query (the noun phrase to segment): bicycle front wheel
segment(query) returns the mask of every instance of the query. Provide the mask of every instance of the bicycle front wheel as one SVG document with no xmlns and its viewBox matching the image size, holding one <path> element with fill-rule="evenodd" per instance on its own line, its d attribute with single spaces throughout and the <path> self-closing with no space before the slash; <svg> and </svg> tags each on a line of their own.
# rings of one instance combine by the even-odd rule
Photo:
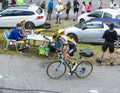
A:
<svg viewBox="0 0 120 93">
<path fill-rule="evenodd" d="M 77 77 L 81 78 L 85 78 L 91 74 L 93 70 L 93 66 L 91 62 L 87 61 L 84 61 L 82 62 L 77 65 L 75 73 Z"/>
<path fill-rule="evenodd" d="M 60 62 L 61 61 L 55 61 L 51 63 L 48 65 L 48 66 L 46 71 L 48 76 L 52 79 L 59 79 L 60 78 L 65 74 L 66 70 L 66 65 L 65 64 Z"/>
</svg>

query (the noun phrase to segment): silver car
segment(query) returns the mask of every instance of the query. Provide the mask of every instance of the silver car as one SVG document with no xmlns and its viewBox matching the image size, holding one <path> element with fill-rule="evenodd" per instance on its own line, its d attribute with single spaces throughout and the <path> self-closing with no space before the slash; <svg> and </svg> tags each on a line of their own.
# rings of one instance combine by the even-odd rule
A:
<svg viewBox="0 0 120 93">
<path fill-rule="evenodd" d="M 114 23 L 115 27 L 115 29 L 117 32 L 118 36 L 120 36 L 120 20 L 108 18 L 101 18 L 103 19 L 99 18 L 95 18 L 97 19 L 92 19 L 87 21 L 80 24 L 80 23 L 73 26 L 67 27 L 65 29 L 65 34 L 73 38 L 75 38 L 73 39 L 77 42 L 82 42 L 97 43 L 103 43 L 104 41 L 104 39 L 102 39 L 102 36 L 105 30 L 109 29 L 109 27 L 110 23 Z M 118 41 L 114 44 L 118 45 L 119 43 L 119 41 Z"/>
</svg>

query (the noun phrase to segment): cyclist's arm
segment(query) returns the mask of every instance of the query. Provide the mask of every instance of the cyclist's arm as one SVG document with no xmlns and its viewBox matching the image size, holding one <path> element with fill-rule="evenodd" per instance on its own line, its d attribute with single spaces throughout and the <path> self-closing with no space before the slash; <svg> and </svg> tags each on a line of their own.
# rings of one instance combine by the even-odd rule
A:
<svg viewBox="0 0 120 93">
<path fill-rule="evenodd" d="M 63 56 L 66 56 L 68 54 L 69 48 L 69 44 L 65 44 L 67 45 L 63 45 L 66 47 L 64 51 Z"/>
</svg>

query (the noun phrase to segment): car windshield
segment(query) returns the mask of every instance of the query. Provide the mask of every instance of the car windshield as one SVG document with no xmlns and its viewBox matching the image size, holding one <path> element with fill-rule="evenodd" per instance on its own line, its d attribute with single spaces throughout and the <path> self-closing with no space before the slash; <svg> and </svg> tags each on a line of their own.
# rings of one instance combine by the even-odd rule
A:
<svg viewBox="0 0 120 93">
<path fill-rule="evenodd" d="M 81 28 L 83 24 L 87 23 L 85 22 L 81 22 L 83 23 L 79 23 L 75 25 L 74 26 L 78 28 Z"/>
<path fill-rule="evenodd" d="M 98 11 L 94 12 L 88 15 L 90 17 L 101 18 L 101 17 L 103 13 L 102 11 Z"/>
</svg>

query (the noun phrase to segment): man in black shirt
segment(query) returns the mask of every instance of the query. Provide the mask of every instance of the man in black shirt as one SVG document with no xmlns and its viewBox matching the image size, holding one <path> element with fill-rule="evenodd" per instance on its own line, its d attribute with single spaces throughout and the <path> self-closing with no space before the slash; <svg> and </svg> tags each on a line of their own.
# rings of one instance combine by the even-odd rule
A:
<svg viewBox="0 0 120 93">
<path fill-rule="evenodd" d="M 105 31 L 102 37 L 104 40 L 105 38 L 105 41 L 102 47 L 102 51 L 100 59 L 95 60 L 99 63 L 101 63 L 105 53 L 108 48 L 109 48 L 109 60 L 111 61 L 113 57 L 114 47 L 114 41 L 117 40 L 117 33 L 114 29 L 114 25 L 115 24 L 111 23 L 108 30 Z"/>
</svg>

